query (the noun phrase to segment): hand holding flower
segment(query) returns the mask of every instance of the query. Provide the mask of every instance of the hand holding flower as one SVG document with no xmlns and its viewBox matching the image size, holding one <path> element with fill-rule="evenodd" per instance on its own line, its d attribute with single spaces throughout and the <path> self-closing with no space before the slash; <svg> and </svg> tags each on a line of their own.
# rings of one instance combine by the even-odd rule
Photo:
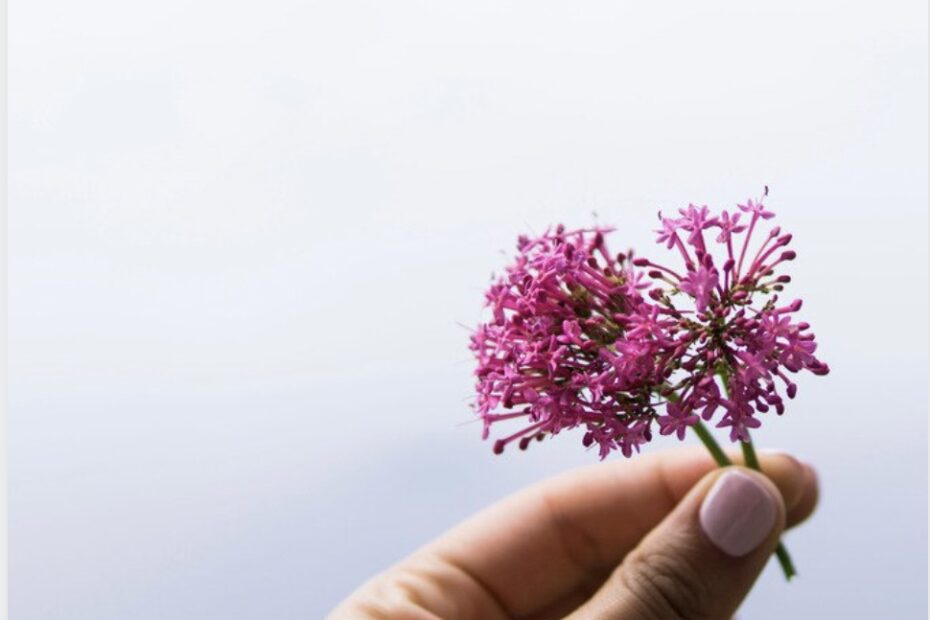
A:
<svg viewBox="0 0 930 620">
<path fill-rule="evenodd" d="M 785 412 L 784 397 L 795 398 L 798 386 L 789 376 L 804 370 L 823 376 L 830 369 L 814 355 L 817 345 L 807 323 L 794 320 L 802 301 L 782 302 L 779 296 L 791 278 L 775 272 L 797 255 L 786 248 L 793 238 L 778 227 L 756 235 L 759 223 L 775 217 L 760 201 L 747 200 L 732 217 L 726 210 L 715 217 L 706 206 L 680 209 L 678 218 L 662 217 L 657 241 L 680 258 L 683 265 L 672 267 L 627 253 L 613 254 L 607 247 L 608 228 L 567 230 L 561 225 L 534 239 L 520 237 L 516 261 L 492 285 L 486 297 L 494 318 L 476 329 L 470 343 L 478 362 L 476 411 L 483 421 L 485 438 L 493 425 L 523 420 L 522 426 L 493 444 L 497 454 L 514 441 L 523 450 L 532 442 L 578 427 L 584 428 L 583 445 L 597 446 L 601 459 L 616 449 L 628 458 L 653 438 L 653 430 L 682 439 L 691 427 L 722 467 L 730 462 L 702 422 L 716 419 L 716 427 L 729 429 L 730 440 L 741 444 L 747 466 L 759 469 L 749 431 L 760 427 L 764 414 Z M 779 545 L 776 553 L 788 579 L 796 573 L 785 548 Z M 716 228 L 715 245 L 708 245 L 705 235 Z"/>
<path fill-rule="evenodd" d="M 642 457 L 636 460 L 607 462 L 570 472 L 528 488 L 478 514 L 362 586 L 330 616 L 330 620 L 449 618 L 492 620 L 510 618 L 610 618 L 640 620 L 647 618 L 731 618 L 775 548 L 781 530 L 804 521 L 816 506 L 818 488 L 812 468 L 783 453 L 759 455 L 766 477 L 742 467 L 715 469 L 715 463 L 701 450 L 686 448 Z"/>
</svg>

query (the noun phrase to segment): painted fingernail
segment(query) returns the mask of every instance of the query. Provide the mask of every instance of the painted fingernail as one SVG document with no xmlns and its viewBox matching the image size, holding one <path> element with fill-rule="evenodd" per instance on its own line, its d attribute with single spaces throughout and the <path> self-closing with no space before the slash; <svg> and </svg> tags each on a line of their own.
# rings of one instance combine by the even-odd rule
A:
<svg viewBox="0 0 930 620">
<path fill-rule="evenodd" d="M 699 512 L 699 520 L 701 527 L 713 544 L 730 556 L 738 557 L 748 554 L 766 539 L 774 526 L 778 512 L 777 501 L 763 485 L 763 483 L 752 476 L 738 470 L 734 470 L 726 473 L 718 479 L 705 498 Z"/>
</svg>

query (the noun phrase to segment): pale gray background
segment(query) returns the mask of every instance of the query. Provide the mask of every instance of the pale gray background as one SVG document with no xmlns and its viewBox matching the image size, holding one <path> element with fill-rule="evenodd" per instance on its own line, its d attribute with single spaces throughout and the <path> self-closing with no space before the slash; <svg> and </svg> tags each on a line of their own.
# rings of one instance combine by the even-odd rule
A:
<svg viewBox="0 0 930 620">
<path fill-rule="evenodd" d="M 834 373 L 826 379 L 805 377 L 788 414 L 756 433 L 761 446 L 789 449 L 818 464 L 824 497 L 816 518 L 788 538 L 802 577 L 787 587 L 773 563 L 744 606 L 744 618 L 925 618 L 927 576 L 927 9 L 925 0 L 885 2 L 398 2 L 10 0 L 10 507 L 12 616 L 17 619 L 317 618 L 365 578 L 487 503 L 546 475 L 596 460 L 569 435 L 525 453 L 493 458 L 466 406 L 471 388 L 466 326 L 481 319 L 481 291 L 520 233 L 556 221 L 617 223 L 631 244 L 650 245 L 656 212 L 695 201 L 730 207 L 769 184 L 781 224 L 795 233 L 795 285 Z"/>
</svg>

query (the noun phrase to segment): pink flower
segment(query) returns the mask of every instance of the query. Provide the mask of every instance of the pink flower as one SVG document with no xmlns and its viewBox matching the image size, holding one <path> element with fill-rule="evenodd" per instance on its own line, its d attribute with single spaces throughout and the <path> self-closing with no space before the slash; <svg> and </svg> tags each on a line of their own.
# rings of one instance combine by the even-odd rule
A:
<svg viewBox="0 0 930 620">
<path fill-rule="evenodd" d="M 497 453 L 514 441 L 524 449 L 534 440 L 582 426 L 584 446 L 596 446 L 602 458 L 615 449 L 629 457 L 653 437 L 653 426 L 662 434 L 683 438 L 690 426 L 717 418 L 716 427 L 729 428 L 732 441 L 749 441 L 749 431 L 760 427 L 762 416 L 785 412 L 784 397 L 795 398 L 798 385 L 788 377 L 804 370 L 820 376 L 830 371 L 815 355 L 817 344 L 808 324 L 794 318 L 801 308 L 800 300 L 786 304 L 779 299 L 790 277 L 777 272 L 797 255 L 786 248 L 792 238 L 778 228 L 753 236 L 758 222 L 775 217 L 759 200 L 738 207 L 751 216 L 748 226 L 740 223 L 740 214 L 713 214 L 706 206 L 681 209 L 681 219 L 663 218 L 657 242 L 674 251 L 685 267 L 668 267 L 648 259 L 611 254 L 605 240 L 611 229 L 599 228 L 568 231 L 561 225 L 537 237 L 520 236 L 515 261 L 492 283 L 485 297 L 492 317 L 473 332 L 470 345 L 477 361 L 475 410 L 484 422 L 485 436 L 498 424 L 517 425 L 512 433 L 494 442 Z M 714 226 L 721 230 L 708 248 L 702 231 Z M 742 240 L 739 257 L 734 256 L 733 240 Z M 690 233 L 684 241 L 677 235 L 681 229 Z"/>
<path fill-rule="evenodd" d="M 585 442 L 598 444 L 602 457 L 616 448 L 629 455 L 651 437 L 649 428 L 661 399 L 654 393 L 665 380 L 666 366 L 678 342 L 666 333 L 672 322 L 639 293 L 647 284 L 625 256 L 614 256 L 606 248 L 605 229 L 567 231 L 561 226 L 537 238 L 520 238 L 517 259 L 491 286 L 486 297 L 493 319 L 475 330 L 470 344 L 478 362 L 476 410 L 488 429 L 494 423 L 522 419 L 524 424 L 518 431 L 494 444 L 498 452 L 514 440 L 525 449 L 531 438 L 555 434 L 579 426 L 586 427 Z"/>
<path fill-rule="evenodd" d="M 709 210 L 707 206 L 703 206 L 699 209 L 692 204 L 686 209 L 680 209 L 679 212 L 683 217 L 681 219 L 682 227 L 691 232 L 686 242 L 690 244 L 703 249 L 704 245 L 702 231 L 718 224 L 717 219 L 709 217 Z"/>
<path fill-rule="evenodd" d="M 698 270 L 689 272 L 679 283 L 679 289 L 694 298 L 696 308 L 699 313 L 703 313 L 707 308 L 714 290 L 718 286 L 719 278 L 716 269 L 701 266 Z"/>
<path fill-rule="evenodd" d="M 721 230 L 716 240 L 719 243 L 729 243 L 733 235 L 740 233 L 746 230 L 746 225 L 739 225 L 740 214 L 738 212 L 731 217 L 727 210 L 723 210 L 718 220 L 717 224 Z"/>
<path fill-rule="evenodd" d="M 658 233 L 657 243 L 665 243 L 667 248 L 671 249 L 675 244 L 680 242 L 677 233 L 679 229 L 683 228 L 682 220 L 669 218 L 663 218 L 660 211 L 659 218 L 662 224 L 662 228 L 654 232 Z"/>
<path fill-rule="evenodd" d="M 780 388 L 791 399 L 797 394 L 797 386 L 786 374 L 806 370 L 818 375 L 828 374 L 830 368 L 814 356 L 817 346 L 807 323 L 795 322 L 792 316 L 802 308 L 800 299 L 782 306 L 778 297 L 791 277 L 776 274 L 777 267 L 796 258 L 795 252 L 784 250 L 792 238 L 776 227 L 761 239 L 754 253 L 749 252 L 757 222 L 775 217 L 761 202 L 749 201 L 739 209 L 752 215 L 749 227 L 738 225 L 738 215 L 731 216 L 725 211 L 714 219 L 689 207 L 692 219 L 713 222 L 722 230 L 717 239 L 719 258 L 724 264 L 725 277 L 722 282 L 714 266 L 713 248 L 706 248 L 700 239 L 689 240 L 688 244 L 697 258 L 698 268 L 689 270 L 677 283 L 666 276 L 675 269 L 641 258 L 663 276 L 656 280 L 666 282 L 648 294 L 663 305 L 668 316 L 682 316 L 679 340 L 689 342 L 679 359 L 679 368 L 669 379 L 684 394 L 705 394 L 702 416 L 707 420 L 721 403 L 726 411 L 717 426 L 731 428 L 731 439 L 748 441 L 749 430 L 762 424 L 755 416 L 773 410 L 779 414 L 785 410 Z M 698 314 L 693 318 L 684 319 L 689 313 L 677 303 L 676 290 L 685 293 L 693 302 Z M 708 379 L 718 374 L 728 395 L 719 399 L 709 392 Z M 739 264 L 733 257 L 732 241 L 745 232 Z M 752 256 L 745 273 L 738 273 L 744 256 Z M 691 403 L 690 397 L 681 401 Z"/>
<path fill-rule="evenodd" d="M 775 216 L 774 212 L 765 210 L 761 200 L 755 203 L 752 199 L 749 199 L 745 205 L 737 204 L 738 208 L 744 212 L 754 214 L 752 215 L 766 219 L 770 219 Z"/>
<path fill-rule="evenodd" d="M 698 416 L 691 413 L 691 409 L 688 409 L 677 403 L 673 402 L 669 402 L 666 407 L 666 415 L 657 417 L 661 435 L 667 435 L 675 433 L 680 440 L 684 439 L 687 429 L 697 423 L 699 419 Z"/>
</svg>

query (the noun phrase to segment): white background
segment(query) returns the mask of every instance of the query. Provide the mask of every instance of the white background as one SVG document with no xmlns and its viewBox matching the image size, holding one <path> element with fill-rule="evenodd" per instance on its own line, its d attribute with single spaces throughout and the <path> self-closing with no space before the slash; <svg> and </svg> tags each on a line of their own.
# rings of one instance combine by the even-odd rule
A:
<svg viewBox="0 0 930 620">
<path fill-rule="evenodd" d="M 773 562 L 743 608 L 745 618 L 925 618 L 927 557 L 927 6 L 923 0 L 884 2 L 395 2 L 10 0 L 10 614 L 15 619 L 318 618 L 358 583 L 475 510 L 532 480 L 597 459 L 572 436 L 494 458 L 467 408 L 472 383 L 465 325 L 477 323 L 489 274 L 504 265 L 517 234 L 553 223 L 616 223 L 624 242 L 651 251 L 656 212 L 695 202 L 729 208 L 769 185 L 781 225 L 795 233 L 794 294 L 800 296 L 833 372 L 828 378 L 805 377 L 788 413 L 756 433 L 759 445 L 791 450 L 819 467 L 824 495 L 817 517 L 787 538 L 802 577 L 786 586 Z"/>
</svg>

